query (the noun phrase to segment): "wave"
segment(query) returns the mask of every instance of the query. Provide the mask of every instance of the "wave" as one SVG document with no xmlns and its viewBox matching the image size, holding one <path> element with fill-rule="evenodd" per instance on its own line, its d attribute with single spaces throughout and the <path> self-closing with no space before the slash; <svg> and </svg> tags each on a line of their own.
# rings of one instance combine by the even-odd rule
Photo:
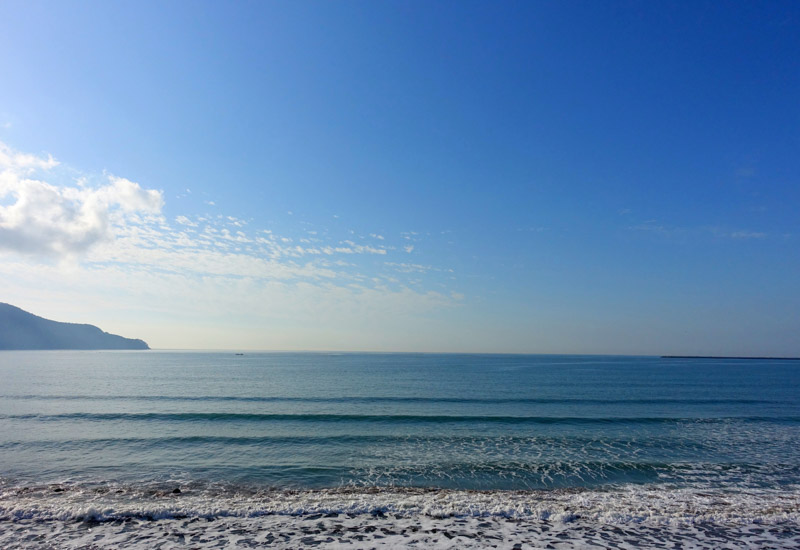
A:
<svg viewBox="0 0 800 550">
<path fill-rule="evenodd" d="M 506 435 L 491 436 L 471 435 L 418 435 L 356 434 L 322 435 L 305 434 L 301 435 L 268 435 L 246 436 L 206 435 L 170 436 L 162 437 L 113 437 L 71 438 L 67 440 L 35 440 L 7 441 L 0 444 L 0 449 L 41 445 L 53 445 L 62 448 L 80 448 L 90 445 L 112 445 L 145 444 L 157 446 L 170 445 L 214 444 L 225 445 L 273 445 L 296 444 L 321 445 L 380 444 L 394 445 L 415 443 L 438 445 L 496 445 L 511 446 L 534 445 L 548 447 L 562 447 L 578 450 L 594 445 L 607 449 L 629 447 L 639 452 L 647 448 L 680 447 L 707 450 L 710 446 L 698 441 L 689 441 L 667 436 L 642 437 L 615 439 L 576 435 L 562 436 L 532 435 L 528 436 Z"/>
<path fill-rule="evenodd" d="M 175 480 L 171 482 L 133 485 L 97 484 L 68 484 L 0 487 L 0 520 L 71 520 L 108 521 L 134 518 L 144 520 L 180 518 L 262 517 L 272 515 L 308 516 L 318 514 L 339 514 L 362 515 L 391 514 L 397 517 L 473 517 L 571 521 L 579 517 L 585 520 L 607 522 L 695 523 L 699 521 L 780 523 L 800 521 L 800 496 L 795 487 L 784 490 L 769 489 L 744 491 L 694 490 L 647 487 L 629 485 L 584 490 L 475 491 L 384 487 L 349 487 L 315 490 L 257 490 L 244 486 L 191 484 Z"/>
<path fill-rule="evenodd" d="M 313 403 L 336 404 L 344 403 L 361 404 L 381 403 L 464 404 L 579 404 L 602 405 L 754 405 L 785 404 L 785 401 L 756 399 L 686 398 L 618 399 L 565 397 L 541 398 L 473 398 L 372 396 L 326 397 L 258 396 L 182 396 L 156 395 L 49 395 L 28 394 L 24 395 L 0 395 L 0 399 L 34 400 L 95 401 L 127 401 L 150 402 L 166 401 L 183 402 L 243 402 L 266 403 Z"/>
<path fill-rule="evenodd" d="M 784 507 L 764 509 L 764 495 L 733 499 L 739 508 L 704 504 L 711 496 L 694 495 L 683 501 L 681 495 L 661 509 L 653 498 L 606 505 L 608 496 L 589 493 L 553 497 L 440 493 L 426 494 L 377 492 L 366 494 L 294 494 L 262 495 L 257 501 L 242 499 L 237 502 L 217 497 L 210 501 L 183 494 L 124 503 L 90 498 L 82 508 L 72 505 L 3 508 L 0 502 L 0 518 L 6 515 L 0 535 L 0 545 L 8 550 L 50 547 L 109 549 L 189 546 L 202 550 L 224 547 L 306 548 L 311 547 L 483 549 L 488 547 L 585 548 L 694 548 L 700 550 L 714 550 L 718 548 L 752 548 L 797 549 L 800 545 L 800 530 L 796 512 Z"/>
<path fill-rule="evenodd" d="M 74 413 L 46 414 L 33 413 L 27 414 L 10 414 L 0 415 L 0 420 L 75 421 L 151 421 L 176 422 L 291 422 L 331 423 L 442 424 L 484 423 L 499 424 L 530 424 L 535 425 L 566 424 L 570 425 L 591 424 L 623 424 L 700 424 L 763 423 L 800 424 L 800 416 L 736 416 L 714 417 L 581 417 L 546 416 L 456 415 L 373 415 L 351 414 L 305 414 L 257 413 L 191 412 L 170 413 L 164 412 L 130 413 L 98 413 L 76 412 Z"/>
</svg>

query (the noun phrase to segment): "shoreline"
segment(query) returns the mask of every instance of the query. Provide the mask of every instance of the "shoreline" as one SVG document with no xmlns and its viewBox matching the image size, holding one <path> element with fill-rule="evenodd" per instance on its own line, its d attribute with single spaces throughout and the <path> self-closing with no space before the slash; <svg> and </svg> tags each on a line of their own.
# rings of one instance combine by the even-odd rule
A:
<svg viewBox="0 0 800 550">
<path fill-rule="evenodd" d="M 678 547 L 699 549 L 764 547 L 786 549 L 800 547 L 800 526 L 796 521 L 773 524 L 724 524 L 701 522 L 683 525 L 652 523 L 613 524 L 588 521 L 579 518 L 569 522 L 499 518 L 460 518 L 400 517 L 384 514 L 367 514 L 355 515 L 330 513 L 299 516 L 272 515 L 253 518 L 179 518 L 164 520 L 127 519 L 102 522 L 80 522 L 60 520 L 38 521 L 34 520 L 0 521 L 0 546 L 6 549 L 67 548 L 191 548 L 200 549 L 225 547 L 246 548 L 430 548 L 445 549 L 512 548 L 516 549 L 545 548 L 572 549 L 610 547 L 621 549 Z"/>
<path fill-rule="evenodd" d="M 468 518 L 569 523 L 579 519 L 600 524 L 665 524 L 688 525 L 697 523 L 744 524 L 752 523 L 771 524 L 790 522 L 800 525 L 800 495 L 795 484 L 781 488 L 709 487 L 675 487 L 659 484 L 610 486 L 594 489 L 580 487 L 525 490 L 479 490 L 373 486 L 318 489 L 280 489 L 210 483 L 161 482 L 130 484 L 104 483 L 61 483 L 37 485 L 6 484 L 0 487 L 0 521 L 21 520 L 46 521 L 57 520 L 96 523 L 136 520 L 148 521 L 186 519 L 210 521 L 226 518 L 301 517 L 335 514 L 357 517 L 392 516 L 398 518 Z"/>
<path fill-rule="evenodd" d="M 496 491 L 365 486 L 321 489 L 263 489 L 239 485 L 220 485 L 206 482 L 182 483 L 177 480 L 130 484 L 94 483 L 13 484 L 8 478 L 0 487 L 0 546 L 6 550 L 86 548 L 100 550 L 121 548 L 150 549 L 274 548 L 279 549 L 315 548 L 534 549 L 645 548 L 740 549 L 765 547 L 781 550 L 800 547 L 800 494 L 794 484 L 781 489 L 735 488 L 731 486 L 683 488 L 660 484 L 612 486 L 601 489 L 578 488 Z"/>
</svg>

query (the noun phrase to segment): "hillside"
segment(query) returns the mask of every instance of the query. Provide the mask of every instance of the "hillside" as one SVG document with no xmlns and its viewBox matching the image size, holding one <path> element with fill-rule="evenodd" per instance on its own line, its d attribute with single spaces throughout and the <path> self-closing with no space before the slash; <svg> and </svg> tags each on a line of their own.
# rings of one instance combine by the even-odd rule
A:
<svg viewBox="0 0 800 550">
<path fill-rule="evenodd" d="M 119 349 L 142 350 L 149 349 L 147 343 L 139 339 L 132 339 L 107 333 L 94 325 L 68 323 L 53 321 L 32 314 L 10 304 L 0 303 L 0 350 L 13 350 L 96 349 Z"/>
</svg>

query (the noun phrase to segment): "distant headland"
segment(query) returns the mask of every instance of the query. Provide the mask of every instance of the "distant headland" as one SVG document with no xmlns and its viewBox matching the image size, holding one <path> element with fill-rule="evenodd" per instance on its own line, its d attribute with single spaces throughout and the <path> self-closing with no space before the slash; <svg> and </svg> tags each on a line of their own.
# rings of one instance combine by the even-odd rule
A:
<svg viewBox="0 0 800 550">
<path fill-rule="evenodd" d="M 140 339 L 133 339 L 107 333 L 94 325 L 59 322 L 42 318 L 9 304 L 0 303 L 0 350 L 102 350 L 145 350 L 150 349 L 147 343 Z"/>
</svg>

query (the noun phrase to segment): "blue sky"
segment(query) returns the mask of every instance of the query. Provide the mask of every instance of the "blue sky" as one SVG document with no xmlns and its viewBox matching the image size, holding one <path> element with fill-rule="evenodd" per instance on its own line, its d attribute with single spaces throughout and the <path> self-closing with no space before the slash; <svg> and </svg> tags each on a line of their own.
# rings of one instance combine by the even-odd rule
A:
<svg viewBox="0 0 800 550">
<path fill-rule="evenodd" d="M 571 353 L 800 355 L 800 7 L 794 2 L 502 2 L 174 2 L 8 2 L 0 4 L 0 276 L 3 300 L 50 318 L 91 323 L 166 348 L 301 349 Z"/>
</svg>

